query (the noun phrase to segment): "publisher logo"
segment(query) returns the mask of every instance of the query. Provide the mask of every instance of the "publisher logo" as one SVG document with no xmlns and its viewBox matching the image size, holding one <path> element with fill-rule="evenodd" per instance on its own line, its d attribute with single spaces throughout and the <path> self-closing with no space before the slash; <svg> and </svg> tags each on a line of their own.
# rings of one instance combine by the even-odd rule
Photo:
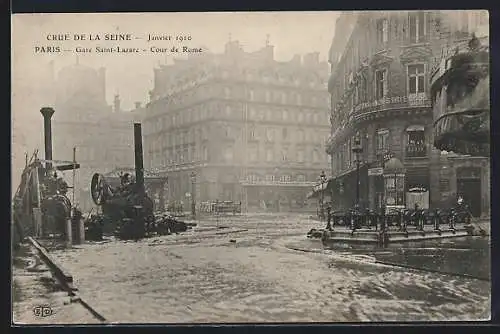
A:
<svg viewBox="0 0 500 334">
<path fill-rule="evenodd" d="M 53 313 L 53 311 L 50 306 L 46 305 L 38 305 L 33 308 L 33 312 L 36 317 L 48 317 L 52 315 Z"/>
</svg>

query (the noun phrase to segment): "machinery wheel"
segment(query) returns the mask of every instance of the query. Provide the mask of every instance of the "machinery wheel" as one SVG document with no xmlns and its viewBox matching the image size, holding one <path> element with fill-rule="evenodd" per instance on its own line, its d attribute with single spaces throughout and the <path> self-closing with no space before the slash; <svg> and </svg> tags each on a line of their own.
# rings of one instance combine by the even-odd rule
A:
<svg viewBox="0 0 500 334">
<path fill-rule="evenodd" d="M 96 205 L 100 205 L 104 204 L 105 200 L 105 190 L 107 186 L 103 175 L 98 173 L 95 173 L 92 178 L 91 183 L 91 195 L 93 200 Z"/>
</svg>

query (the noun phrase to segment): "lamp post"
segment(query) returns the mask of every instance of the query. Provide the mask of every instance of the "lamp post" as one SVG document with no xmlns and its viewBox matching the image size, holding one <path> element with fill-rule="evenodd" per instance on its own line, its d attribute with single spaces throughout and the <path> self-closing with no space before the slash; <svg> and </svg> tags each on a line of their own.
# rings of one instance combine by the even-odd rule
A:
<svg viewBox="0 0 500 334">
<path fill-rule="evenodd" d="M 361 143 L 359 132 L 356 135 L 355 140 L 355 144 L 353 148 L 352 147 L 352 151 L 355 155 L 356 169 L 356 203 L 355 205 L 356 209 L 359 209 L 360 195 L 360 171 L 361 155 L 363 151 L 361 144 Z"/>
<path fill-rule="evenodd" d="M 196 173 L 193 171 L 191 174 L 192 191 L 191 192 L 191 203 L 192 215 L 194 219 L 196 216 L 196 207 L 195 198 L 195 194 L 196 188 L 195 190 L 196 178 Z"/>
<path fill-rule="evenodd" d="M 324 195 L 323 184 L 326 183 L 327 179 L 327 177 L 324 171 L 322 171 L 319 177 L 320 181 L 321 200 L 320 211 L 320 219 L 323 220 L 324 214 Z"/>
</svg>

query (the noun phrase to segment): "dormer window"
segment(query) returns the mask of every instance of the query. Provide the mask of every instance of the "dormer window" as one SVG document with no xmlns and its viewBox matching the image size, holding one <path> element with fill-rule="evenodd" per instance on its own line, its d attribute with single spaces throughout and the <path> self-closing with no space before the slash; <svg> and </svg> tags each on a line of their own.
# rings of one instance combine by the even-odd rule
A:
<svg viewBox="0 0 500 334">
<path fill-rule="evenodd" d="M 389 27 L 388 20 L 386 19 L 381 19 L 377 21 L 377 42 L 380 44 L 384 44 L 388 42 L 388 35 Z"/>
<path fill-rule="evenodd" d="M 411 43 L 422 43 L 425 39 L 426 31 L 425 12 L 414 12 L 409 14 L 409 35 Z"/>
</svg>

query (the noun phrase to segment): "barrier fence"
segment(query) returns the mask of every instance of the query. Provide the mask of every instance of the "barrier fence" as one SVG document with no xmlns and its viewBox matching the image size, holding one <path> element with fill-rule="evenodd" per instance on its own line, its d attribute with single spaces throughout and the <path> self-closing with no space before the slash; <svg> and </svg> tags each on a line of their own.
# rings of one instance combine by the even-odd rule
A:
<svg viewBox="0 0 500 334">
<path fill-rule="evenodd" d="M 241 209 L 241 202 L 225 201 L 208 201 L 199 203 L 198 212 L 210 215 L 225 214 L 231 214 L 235 215 L 237 214 L 241 214 L 242 210 Z"/>
<path fill-rule="evenodd" d="M 433 225 L 437 231 L 442 225 L 454 230 L 456 223 L 471 223 L 472 216 L 468 208 L 453 208 L 448 210 L 440 209 L 431 210 L 427 209 L 393 209 L 386 212 L 377 212 L 373 210 L 363 210 L 335 211 L 326 214 L 329 226 L 333 227 L 338 226 L 344 226 L 354 230 L 362 228 L 372 228 L 384 230 L 393 228 L 404 231 L 410 226 L 422 231 L 425 225 Z"/>
</svg>

